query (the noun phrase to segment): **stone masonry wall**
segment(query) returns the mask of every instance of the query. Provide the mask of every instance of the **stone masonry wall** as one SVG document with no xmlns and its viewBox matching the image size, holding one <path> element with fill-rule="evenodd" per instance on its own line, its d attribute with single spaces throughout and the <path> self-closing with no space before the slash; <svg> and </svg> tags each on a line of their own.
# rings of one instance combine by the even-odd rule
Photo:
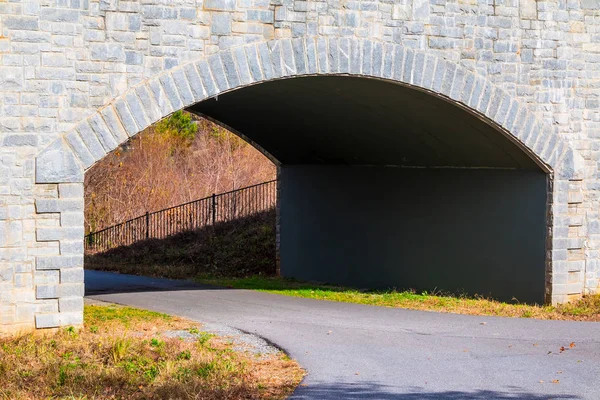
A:
<svg viewBox="0 0 600 400">
<path fill-rule="evenodd" d="M 547 280 L 563 288 L 552 294 L 555 303 L 598 290 L 600 274 L 600 182 L 597 175 L 600 146 L 600 0 L 449 0 L 304 1 L 296 0 L 0 0 L 0 334 L 19 330 L 81 323 L 83 280 L 82 183 L 35 184 L 35 157 L 58 137 L 140 82 L 218 51 L 277 38 L 320 37 L 366 38 L 416 49 L 456 63 L 504 89 L 568 141 L 585 159 L 584 175 L 552 182 L 552 226 Z"/>
</svg>

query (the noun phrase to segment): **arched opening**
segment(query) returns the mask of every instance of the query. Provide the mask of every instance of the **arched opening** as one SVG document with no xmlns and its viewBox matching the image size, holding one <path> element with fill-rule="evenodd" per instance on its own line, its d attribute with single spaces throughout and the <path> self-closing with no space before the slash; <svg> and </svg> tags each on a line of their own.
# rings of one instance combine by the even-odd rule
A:
<svg viewBox="0 0 600 400">
<path fill-rule="evenodd" d="M 388 81 L 345 76 L 324 76 L 285 79 L 263 83 L 232 91 L 194 105 L 189 110 L 209 117 L 249 138 L 280 163 L 280 255 L 282 276 L 370 288 L 407 288 L 473 293 L 499 298 L 540 303 L 544 301 L 548 202 L 548 176 L 538 162 L 499 128 L 475 114 L 434 94 Z"/>
</svg>

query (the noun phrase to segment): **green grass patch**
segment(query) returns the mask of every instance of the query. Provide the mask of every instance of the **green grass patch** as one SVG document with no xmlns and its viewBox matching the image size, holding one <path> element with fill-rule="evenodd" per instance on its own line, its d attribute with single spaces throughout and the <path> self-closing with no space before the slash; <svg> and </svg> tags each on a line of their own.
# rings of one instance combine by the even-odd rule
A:
<svg viewBox="0 0 600 400">
<path fill-rule="evenodd" d="M 289 296 L 370 305 L 465 314 L 546 319 L 560 319 L 600 321 L 600 295 L 588 296 L 570 303 L 557 306 L 535 305 L 502 302 L 477 296 L 455 295 L 436 293 L 391 290 L 387 291 L 379 291 L 361 290 L 339 286 L 316 283 L 276 277 L 254 276 L 242 278 L 233 278 L 213 277 L 205 275 L 197 277 L 198 282 L 239 289 L 247 289 Z"/>
<path fill-rule="evenodd" d="M 159 320 L 163 322 L 170 321 L 172 320 L 172 316 L 166 314 L 129 307 L 109 305 L 111 306 L 90 305 L 85 307 L 84 312 L 84 318 L 87 326 L 96 326 L 105 322 L 114 321 L 121 322 L 124 326 L 128 327 L 135 323 Z"/>
</svg>

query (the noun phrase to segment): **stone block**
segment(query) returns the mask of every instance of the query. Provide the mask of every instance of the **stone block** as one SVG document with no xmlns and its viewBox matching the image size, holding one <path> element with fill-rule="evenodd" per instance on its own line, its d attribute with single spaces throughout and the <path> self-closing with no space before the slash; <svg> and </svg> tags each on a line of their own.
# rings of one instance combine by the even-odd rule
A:
<svg viewBox="0 0 600 400">
<path fill-rule="evenodd" d="M 118 116 L 113 106 L 108 106 L 101 109 L 100 113 L 106 125 L 117 143 L 121 143 L 125 142 L 128 138 L 127 133 Z"/>
<path fill-rule="evenodd" d="M 582 9 L 591 10 L 599 10 L 600 8 L 600 0 L 581 0 L 581 7 Z"/>
<path fill-rule="evenodd" d="M 204 0 L 204 9 L 208 10 L 229 11 L 236 11 L 236 0 Z"/>
<path fill-rule="evenodd" d="M 11 264 L 5 265 L 7 264 L 0 264 L 0 282 L 3 281 L 8 281 L 12 282 L 15 274 L 14 268 Z M 0 225 L 0 235 L 2 235 L 2 230 L 1 226 L 3 226 L 4 225 Z M 1 240 L 0 244 L 2 244 Z"/>
<path fill-rule="evenodd" d="M 55 328 L 60 326 L 60 313 L 51 313 L 49 314 L 37 314 L 35 317 L 35 322 L 36 328 L 40 329 L 47 328 Z"/>
<path fill-rule="evenodd" d="M 111 131 L 100 114 L 96 113 L 90 117 L 87 121 L 91 130 L 95 133 L 106 152 L 109 152 L 116 148 L 120 144 L 112 133 Z"/>
<path fill-rule="evenodd" d="M 75 129 L 91 154 L 97 161 L 102 158 L 107 154 L 107 150 L 101 142 L 95 132 L 91 128 L 87 122 L 88 121 L 83 121 Z M 107 148 L 110 144 L 106 144 Z"/>
<path fill-rule="evenodd" d="M 83 237 L 77 240 L 60 240 L 60 253 L 66 255 L 79 254 L 83 254 L 84 250 L 84 246 Z"/>
<path fill-rule="evenodd" d="M 176 85 L 171 74 L 166 73 L 160 76 L 159 80 L 162 86 L 164 92 L 170 104 L 173 111 L 176 111 L 182 109 L 184 105 L 182 100 L 179 95 Z"/>
<path fill-rule="evenodd" d="M 273 74 L 273 78 L 282 78 L 283 74 L 282 56 L 281 43 L 278 41 L 268 41 L 269 52 L 269 56 L 271 63 Z M 322 39 L 323 46 L 326 46 L 326 40 Z M 325 52 L 324 57 L 327 57 Z"/>
<path fill-rule="evenodd" d="M 60 313 L 71 313 L 69 312 L 78 313 L 82 313 L 83 311 L 84 303 L 83 298 L 79 297 L 63 297 L 58 299 L 59 309 Z"/>
<path fill-rule="evenodd" d="M 238 47 L 232 50 L 235 65 L 238 72 L 241 85 L 247 85 L 253 82 L 253 79 L 251 75 L 245 51 L 243 47 Z"/>
<path fill-rule="evenodd" d="M 60 269 L 79 268 L 83 268 L 83 254 L 78 255 L 66 255 L 39 257 L 36 258 L 36 270 L 53 270 Z"/>
<path fill-rule="evenodd" d="M 412 78 L 412 74 L 414 65 L 414 51 L 411 49 L 406 49 L 404 56 L 404 64 L 402 76 L 402 82 L 407 82 L 405 83 L 411 82 Z"/>
<path fill-rule="evenodd" d="M 172 77 L 178 91 L 184 107 L 191 105 L 195 103 L 195 99 L 192 92 L 184 70 L 181 68 L 177 68 L 171 72 Z"/>
<path fill-rule="evenodd" d="M 36 285 L 58 285 L 60 282 L 60 270 L 38 270 L 34 273 L 33 282 Z"/>
<path fill-rule="evenodd" d="M 64 141 L 59 139 L 55 141 L 38 155 L 36 159 L 36 183 L 55 183 L 78 182 L 83 182 L 83 167 L 78 161 L 73 152 Z"/>
<path fill-rule="evenodd" d="M 375 42 L 372 47 L 372 72 L 373 76 L 378 77 L 382 76 L 383 64 L 383 47 L 381 43 Z M 412 69 L 412 62 L 411 67 Z"/>
<path fill-rule="evenodd" d="M 36 308 L 37 308 L 35 304 L 22 303 L 16 306 L 15 318 L 16 322 L 26 323 L 30 323 L 34 321 Z"/>
<path fill-rule="evenodd" d="M 84 281 L 84 268 L 67 268 L 65 269 L 61 269 L 60 274 L 60 280 L 61 284 L 80 283 Z"/>
<path fill-rule="evenodd" d="M 50 284 L 51 285 L 37 285 L 36 288 L 36 298 L 39 299 L 49 299 L 58 298 L 58 285 L 54 285 Z"/>
<path fill-rule="evenodd" d="M 91 59 L 95 61 L 114 62 L 125 62 L 125 51 L 123 45 L 119 43 L 95 43 L 90 45 Z"/>
<path fill-rule="evenodd" d="M 35 205 L 36 203 L 36 213 L 54 213 L 74 211 L 83 211 L 84 205 L 83 196 L 78 199 L 37 199 Z"/>
<path fill-rule="evenodd" d="M 146 85 L 141 85 L 135 88 L 135 92 L 141 103 L 143 105 L 144 111 L 148 119 L 148 122 L 153 123 L 159 120 L 164 117 L 161 110 L 155 102 L 148 86 Z"/>
<path fill-rule="evenodd" d="M 38 135 L 26 133 L 20 134 L 12 134 L 5 137 L 3 142 L 3 146 L 10 147 L 37 146 L 38 142 Z"/>
<path fill-rule="evenodd" d="M 84 285 L 82 280 L 81 283 L 62 283 L 58 285 L 58 294 L 60 298 L 65 297 L 84 297 Z"/>
<path fill-rule="evenodd" d="M 31 273 L 20 273 L 14 275 L 14 287 L 17 288 L 33 288 L 33 277 Z"/>
<path fill-rule="evenodd" d="M 228 35 L 231 33 L 232 21 L 232 15 L 229 13 L 218 13 L 214 12 L 216 13 L 212 13 L 211 28 L 211 34 L 216 35 Z"/>
<path fill-rule="evenodd" d="M 412 19 L 416 21 L 425 21 L 429 19 L 430 13 L 430 0 L 413 0 L 412 9 Z"/>
<path fill-rule="evenodd" d="M 107 12 L 105 16 L 106 30 L 129 31 L 130 29 L 130 24 L 129 17 L 130 13 L 114 12 Z"/>
<path fill-rule="evenodd" d="M 87 169 L 96 162 L 96 159 L 91 153 L 79 135 L 77 131 L 72 131 L 66 135 L 65 139 L 68 144 L 73 150 L 78 159 L 82 163 L 83 168 Z"/>
<path fill-rule="evenodd" d="M 43 227 L 36 230 L 36 236 L 38 241 L 54 241 L 66 239 L 67 240 L 74 240 L 78 239 L 83 238 L 84 232 L 83 227 Z"/>
<path fill-rule="evenodd" d="M 240 86 L 240 78 L 237 72 L 235 62 L 231 51 L 220 51 L 220 57 L 228 84 L 228 88 L 236 88 Z"/>
<path fill-rule="evenodd" d="M 260 60 L 258 56 L 258 50 L 257 46 L 245 46 L 244 50 L 246 54 L 246 58 L 251 78 L 251 80 L 256 82 L 263 80 L 262 69 L 260 64 Z"/>
<path fill-rule="evenodd" d="M 407 20 L 411 19 L 412 13 L 412 7 L 411 5 L 403 4 L 394 4 L 392 8 L 392 19 L 397 20 Z"/>
<path fill-rule="evenodd" d="M 123 98 L 119 98 L 114 104 L 114 108 L 119 119 L 126 132 L 129 137 L 133 136 L 138 133 L 140 129 L 137 124 L 132 114 Z"/>
<path fill-rule="evenodd" d="M 202 81 L 194 64 L 192 63 L 187 63 L 183 68 L 187 78 L 187 82 L 189 83 L 191 92 L 193 96 L 193 101 L 196 102 L 202 101 L 206 98 L 206 94 L 203 86 Z"/>
<path fill-rule="evenodd" d="M 387 79 L 391 79 L 393 75 L 393 65 L 394 45 L 390 43 L 386 43 L 383 48 L 383 66 L 382 77 Z"/>
<path fill-rule="evenodd" d="M 124 96 L 128 108 L 132 116 L 136 123 L 137 127 L 137 131 L 136 133 L 144 129 L 149 126 L 151 122 L 146 115 L 145 110 L 144 112 L 145 106 L 141 102 L 137 95 L 135 91 L 130 91 Z"/>
<path fill-rule="evenodd" d="M 39 25 L 38 18 L 33 16 L 4 15 L 2 20 L 2 24 L 5 29 L 18 30 L 22 30 L 35 31 L 39 29 Z"/>
<path fill-rule="evenodd" d="M 372 42 L 369 40 L 363 40 L 362 43 L 362 60 L 361 73 L 365 75 L 372 75 Z M 394 76 L 397 77 L 401 80 L 401 70 L 400 75 Z"/>
<path fill-rule="evenodd" d="M 361 41 L 354 38 L 351 38 L 349 42 L 349 52 L 350 54 L 349 59 L 350 59 L 349 63 L 350 73 L 357 75 L 361 73 L 362 63 L 362 56 Z M 307 41 L 307 54 L 311 55 L 315 50 L 314 39 L 310 39 L 312 40 Z M 315 60 L 316 63 L 316 57 Z"/>
<path fill-rule="evenodd" d="M 225 91 L 229 88 L 224 69 L 219 54 L 214 54 L 208 58 L 208 64 L 213 78 L 217 88 L 217 93 Z"/>
<path fill-rule="evenodd" d="M 212 76 L 211 70 L 207 60 L 203 59 L 196 63 L 196 66 L 204 88 L 207 97 L 211 97 L 218 93 L 219 90 Z"/>
<path fill-rule="evenodd" d="M 58 185 L 59 195 L 61 199 L 65 199 L 70 198 L 79 199 L 83 198 L 84 194 L 84 188 L 83 184 L 79 183 L 62 183 Z"/>
<path fill-rule="evenodd" d="M 259 55 L 259 59 L 261 63 L 261 68 L 263 75 L 264 79 L 268 81 L 274 78 L 275 76 L 274 70 L 272 64 L 270 57 L 270 50 L 267 44 L 263 42 L 257 45 L 257 50 Z"/>
</svg>

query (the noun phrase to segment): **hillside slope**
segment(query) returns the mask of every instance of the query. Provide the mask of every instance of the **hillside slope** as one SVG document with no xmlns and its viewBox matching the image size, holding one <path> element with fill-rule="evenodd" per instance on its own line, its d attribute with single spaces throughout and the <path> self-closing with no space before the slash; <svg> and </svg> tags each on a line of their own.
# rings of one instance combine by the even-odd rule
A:
<svg viewBox="0 0 600 400">
<path fill-rule="evenodd" d="M 91 168 L 85 175 L 85 221 L 86 233 L 99 230 L 143 214 L 223 192 L 275 179 L 276 175 L 276 166 L 256 149 L 242 139 L 216 124 L 188 113 L 178 112 L 149 128 L 122 145 Z"/>
</svg>

